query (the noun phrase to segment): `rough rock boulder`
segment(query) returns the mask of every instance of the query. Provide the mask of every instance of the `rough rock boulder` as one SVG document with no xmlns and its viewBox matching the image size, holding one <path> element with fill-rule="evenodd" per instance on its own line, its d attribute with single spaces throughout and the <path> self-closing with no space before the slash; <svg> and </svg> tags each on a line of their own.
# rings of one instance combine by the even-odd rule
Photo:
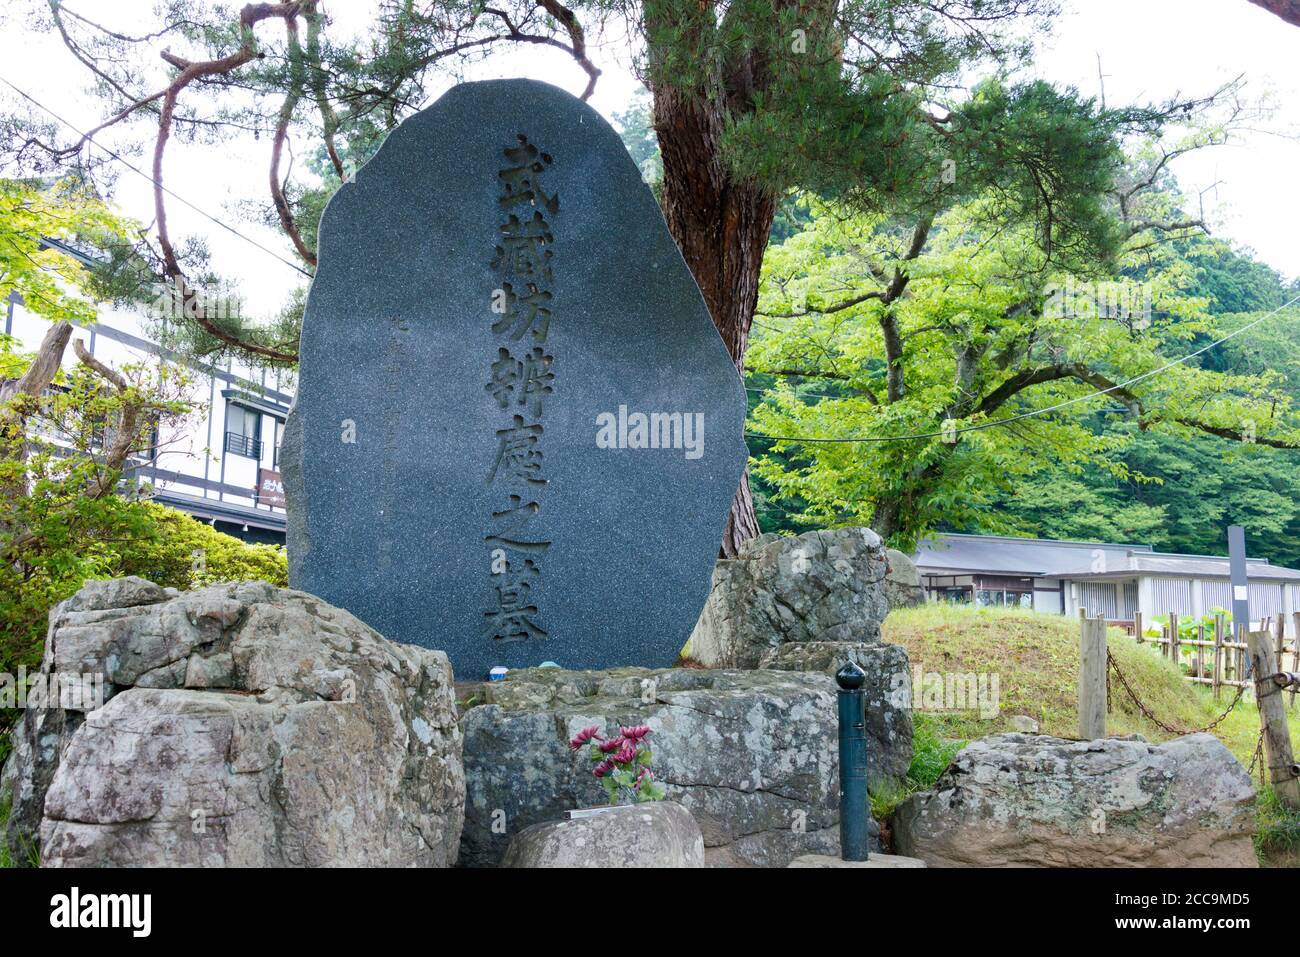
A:
<svg viewBox="0 0 1300 957">
<path fill-rule="evenodd" d="M 890 610 L 897 608 L 912 607 L 925 603 L 925 593 L 917 567 L 911 558 L 899 550 L 887 549 L 888 573 L 885 580 L 885 590 L 887 603 Z"/>
<path fill-rule="evenodd" d="M 669 802 L 656 802 L 610 808 L 588 817 L 537 824 L 527 828 L 512 840 L 501 866 L 511 868 L 700 868 L 705 866 L 704 845 L 700 830 L 689 811 L 680 805 Z"/>
<path fill-rule="evenodd" d="M 464 779 L 450 665 L 442 653 L 389 642 L 349 614 L 309 595 L 256 582 L 219 585 L 181 594 L 136 578 L 91 583 L 52 612 L 41 675 L 102 675 L 105 705 L 30 709 L 14 731 L 14 750 L 2 782 L 14 809 L 6 836 L 11 848 L 26 849 L 38 839 L 44 866 L 448 866 L 455 862 L 464 810 Z"/>
<path fill-rule="evenodd" d="M 691 657 L 710 668 L 755 668 L 765 653 L 783 643 L 815 641 L 880 642 L 880 625 L 888 611 L 884 581 L 889 567 L 881 538 L 868 528 L 855 527 L 811 532 L 788 538 L 766 535 L 749 542 L 737 558 L 718 560 L 714 570 L 711 592 L 689 643 Z"/>
<path fill-rule="evenodd" d="M 1135 736 L 1078 742 L 1050 737 L 1010 733 L 977 740 L 958 753 L 933 790 L 909 797 L 897 810 L 892 824 L 897 853 L 924 859 L 930 866 L 1165 867 L 1256 867 L 1252 841 L 1255 795 L 1247 772 L 1217 738 L 1201 732 L 1154 746 Z"/>
<path fill-rule="evenodd" d="M 571 753 L 567 741 L 585 726 L 599 725 L 607 735 L 622 725 L 648 724 L 656 779 L 665 786 L 668 799 L 690 809 L 703 834 L 708 863 L 782 867 L 804 853 L 838 853 L 838 765 L 835 685 L 830 677 L 816 673 L 632 668 L 598 672 L 579 672 L 545 668 L 513 671 L 505 681 L 487 683 L 462 692 L 477 702 L 464 713 L 467 801 L 461 863 L 494 867 L 501 859 L 511 838 L 530 825 L 558 820 L 568 810 L 601 804 L 605 800 L 585 753 Z"/>
<path fill-rule="evenodd" d="M 849 661 L 857 665 L 867 674 L 864 682 L 869 784 L 873 788 L 894 786 L 906 776 L 913 756 L 912 688 L 907 650 L 901 646 L 883 643 L 823 642 L 782 644 L 766 653 L 759 663 L 759 669 L 821 673 L 832 676 Z"/>
</svg>

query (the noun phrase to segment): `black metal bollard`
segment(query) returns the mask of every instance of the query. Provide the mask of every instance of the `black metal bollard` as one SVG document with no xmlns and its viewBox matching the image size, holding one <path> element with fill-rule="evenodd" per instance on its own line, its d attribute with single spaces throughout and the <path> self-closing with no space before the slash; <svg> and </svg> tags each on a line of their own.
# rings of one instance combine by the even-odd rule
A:
<svg viewBox="0 0 1300 957">
<path fill-rule="evenodd" d="M 852 662 L 848 662 L 835 674 L 838 687 L 840 806 L 840 826 L 841 858 L 846 861 L 867 861 L 869 854 L 867 772 L 867 758 L 865 724 L 865 672 Z"/>
</svg>

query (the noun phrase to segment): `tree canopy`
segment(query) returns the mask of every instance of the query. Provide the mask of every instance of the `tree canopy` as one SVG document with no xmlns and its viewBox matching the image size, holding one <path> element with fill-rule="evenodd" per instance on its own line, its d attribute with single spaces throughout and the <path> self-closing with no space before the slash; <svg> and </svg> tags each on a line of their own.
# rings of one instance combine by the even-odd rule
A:
<svg viewBox="0 0 1300 957">
<path fill-rule="evenodd" d="M 331 19 L 322 0 L 249 4 L 238 11 L 203 0 L 168 0 L 157 7 L 149 30 L 125 31 L 104 13 L 67 0 L 26 0 L 29 24 L 59 36 L 101 105 L 102 121 L 82 135 L 53 125 L 37 111 L 0 119 L 11 134 L 0 163 L 24 171 L 74 168 L 93 181 L 106 161 L 89 143 L 108 136 L 120 150 L 145 156 L 156 186 L 153 233 L 136 258 L 172 287 L 180 305 L 170 341 L 203 353 L 230 351 L 271 364 L 293 365 L 303 293 L 232 316 L 212 309 L 203 289 L 214 277 L 203 242 L 173 236 L 168 227 L 168 144 L 180 140 L 216 143 L 251 135 L 266 157 L 265 201 L 247 215 L 278 226 L 305 277 L 314 269 L 316 227 L 326 199 L 375 150 L 385 134 L 475 61 L 524 47 L 558 51 L 576 66 L 585 98 L 601 78 L 592 37 L 622 36 L 652 100 L 649 122 L 636 136 L 644 152 L 652 126 L 662 173 L 656 188 L 667 222 L 733 359 L 744 369 L 767 243 L 783 200 L 792 190 L 813 194 L 859 223 L 877 223 L 907 251 L 909 236 L 925 247 L 932 224 L 952 243 L 952 210 L 961 208 L 972 226 L 1015 237 L 1016 253 L 1038 270 L 1070 273 L 1129 251 L 1134 230 L 1146 231 L 1154 246 L 1188 223 L 1152 206 L 1140 216 L 1126 205 L 1187 146 L 1155 147 L 1144 167 L 1129 167 L 1122 146 L 1135 135 L 1157 144 L 1159 131 L 1231 96 L 1231 88 L 1198 100 L 1116 108 L 1037 80 L 1011 79 L 1058 10 L 1055 0 L 857 0 L 845 3 L 791 3 L 768 0 L 572 0 L 515 0 L 490 6 L 458 0 L 373 0 L 358 27 L 345 30 Z M 758 530 L 746 481 L 737 492 L 721 553 L 730 554 Z M 885 393 L 894 406 L 900 378 L 898 330 L 884 329 Z M 893 255 L 894 276 L 882 285 L 900 311 L 915 256 Z M 975 281 L 954 242 L 947 261 L 957 269 L 956 286 Z M 994 411 L 953 405 L 954 418 Z"/>
<path fill-rule="evenodd" d="M 1155 188 L 1129 195 L 1133 215 L 1118 255 L 1050 262 L 1029 227 L 1003 228 L 988 218 L 982 199 L 956 206 L 933 219 L 907 225 L 885 217 L 842 216 L 836 208 L 812 201 L 812 225 L 768 252 L 750 360 L 754 369 L 777 376 L 751 415 L 751 429 L 769 443 L 756 472 L 800 519 L 871 525 L 902 548 L 936 528 L 1082 534 L 1080 508 L 1099 488 L 1069 483 L 1069 475 L 1086 474 L 1130 488 L 1152 480 L 1125 455 L 1138 435 L 1148 448 L 1178 449 L 1203 433 L 1231 441 L 1240 483 L 1261 447 L 1294 448 L 1300 440 L 1300 421 L 1282 362 L 1235 362 L 1227 349 L 1210 361 L 1169 364 L 1250 321 L 1213 314 L 1210 294 L 1224 271 L 1258 272 L 1226 261 L 1223 249 L 1186 231 L 1181 243 L 1155 243 L 1146 212 L 1177 213 L 1174 198 Z M 1088 537 L 1142 537 L 1168 515 L 1134 499 L 1115 502 Z M 1032 519 L 1073 500 L 1075 516 L 1035 524 Z M 1201 486 L 1208 496 L 1231 484 L 1226 473 Z M 1279 504 L 1260 489 L 1260 513 Z M 1213 270 L 1205 279 L 1196 259 L 1203 252 Z M 1019 500 L 1021 494 L 1037 496 L 1038 511 Z M 1152 445 L 1148 433 L 1169 437 L 1168 445 Z M 1196 446 L 1203 480 L 1208 453 Z"/>
</svg>

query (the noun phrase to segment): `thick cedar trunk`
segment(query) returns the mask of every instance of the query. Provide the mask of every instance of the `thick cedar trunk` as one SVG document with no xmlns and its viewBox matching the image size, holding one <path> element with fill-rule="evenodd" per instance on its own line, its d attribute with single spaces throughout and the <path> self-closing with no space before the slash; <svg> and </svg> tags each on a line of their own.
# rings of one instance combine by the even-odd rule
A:
<svg viewBox="0 0 1300 957">
<path fill-rule="evenodd" d="M 731 179 L 722 162 L 719 145 L 724 123 L 721 104 L 697 101 L 669 88 L 656 88 L 654 119 L 664 165 L 663 206 L 666 221 L 703 295 L 715 325 L 739 371 L 743 374 L 743 360 L 757 298 L 761 265 L 777 202 L 767 190 Z M 741 544 L 760 533 L 745 472 L 736 493 L 720 550 L 722 557 L 734 557 Z"/>
</svg>

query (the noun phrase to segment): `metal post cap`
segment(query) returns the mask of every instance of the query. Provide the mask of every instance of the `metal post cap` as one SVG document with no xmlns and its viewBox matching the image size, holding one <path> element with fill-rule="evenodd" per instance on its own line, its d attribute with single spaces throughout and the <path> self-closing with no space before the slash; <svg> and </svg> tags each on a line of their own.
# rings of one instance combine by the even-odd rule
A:
<svg viewBox="0 0 1300 957">
<path fill-rule="evenodd" d="M 835 679 L 840 688 L 847 691 L 859 690 L 865 682 L 866 674 L 855 662 L 849 661 L 836 672 Z"/>
</svg>

